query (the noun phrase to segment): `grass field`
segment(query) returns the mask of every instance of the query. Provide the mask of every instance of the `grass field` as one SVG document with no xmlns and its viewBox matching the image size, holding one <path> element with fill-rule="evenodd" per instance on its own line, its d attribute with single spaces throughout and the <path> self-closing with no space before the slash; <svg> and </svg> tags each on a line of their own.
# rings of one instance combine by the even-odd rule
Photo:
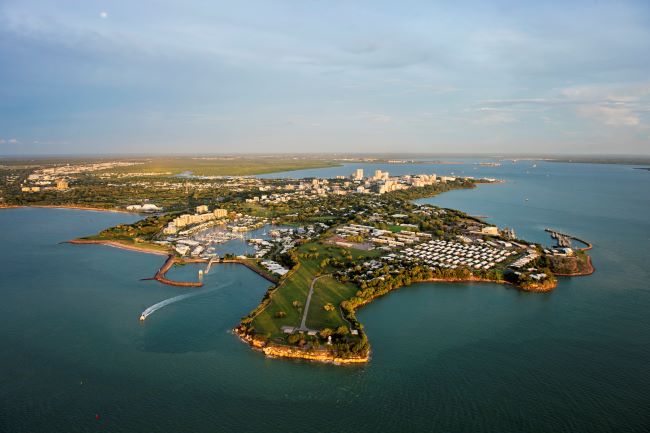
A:
<svg viewBox="0 0 650 433">
<path fill-rule="evenodd" d="M 340 302 L 355 295 L 358 289 L 356 285 L 352 283 L 343 284 L 337 281 L 332 277 L 328 276 L 318 280 L 314 286 L 314 290 L 306 323 L 307 328 L 318 329 L 329 328 L 334 329 L 342 325 L 348 325 L 341 316 L 338 306 Z M 334 310 L 330 311 L 325 310 L 324 305 L 330 303 L 336 307 Z"/>
<path fill-rule="evenodd" d="M 329 265 L 321 267 L 321 263 L 326 257 L 341 258 L 348 253 L 354 258 L 376 255 L 376 252 L 348 250 L 329 245 L 324 245 L 319 242 L 310 242 L 298 248 L 299 262 L 298 268 L 287 277 L 273 294 L 268 305 L 253 321 L 253 325 L 258 333 L 267 334 L 272 338 L 284 336 L 280 327 L 285 326 L 299 327 L 301 321 L 304 307 L 312 280 L 317 276 L 331 273 L 335 270 Z M 324 277 L 316 282 L 306 323 L 307 327 L 314 329 L 333 328 L 347 324 L 341 316 L 338 306 L 344 300 L 354 295 L 358 288 L 353 284 L 342 284 L 332 277 Z M 323 308 L 326 303 L 332 303 L 336 308 L 332 311 L 327 311 Z M 276 317 L 280 311 L 287 315 L 283 317 Z"/>
<path fill-rule="evenodd" d="M 108 171 L 135 173 L 153 172 L 179 174 L 185 172 L 190 172 L 195 175 L 204 176 L 216 176 L 223 175 L 228 176 L 249 175 L 334 166 L 339 164 L 324 159 L 284 156 L 232 156 L 210 157 L 198 157 L 179 156 L 175 157 L 156 157 L 147 159 L 144 164 L 113 169 Z"/>
</svg>

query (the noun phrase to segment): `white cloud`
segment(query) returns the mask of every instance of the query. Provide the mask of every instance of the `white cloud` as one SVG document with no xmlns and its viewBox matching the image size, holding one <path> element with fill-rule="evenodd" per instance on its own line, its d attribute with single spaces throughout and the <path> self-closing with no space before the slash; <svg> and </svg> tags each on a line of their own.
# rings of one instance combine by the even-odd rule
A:
<svg viewBox="0 0 650 433">
<path fill-rule="evenodd" d="M 108 13 L 105 11 L 101 11 L 100 14 L 99 14 L 102 19 L 104 19 L 108 18 Z"/>
<path fill-rule="evenodd" d="M 379 113 L 373 113 L 365 112 L 358 116 L 359 118 L 368 120 L 372 122 L 379 123 L 388 123 L 392 121 L 393 120 L 391 116 L 385 114 Z"/>
<path fill-rule="evenodd" d="M 602 105 L 591 105 L 589 106 L 582 106 L 578 107 L 578 112 L 581 116 L 595 119 L 600 121 L 606 125 L 613 126 L 637 126 L 641 123 L 639 115 L 633 111 L 633 109 L 625 105 L 604 106 Z"/>
<path fill-rule="evenodd" d="M 486 125 L 493 125 L 513 123 L 518 122 L 518 120 L 512 113 L 500 111 L 492 111 L 476 120 L 476 123 Z"/>
<path fill-rule="evenodd" d="M 490 113 L 478 122 L 483 123 L 506 123 L 517 120 L 507 113 L 530 111 L 549 111 L 566 107 L 572 110 L 580 117 L 593 119 L 607 126 L 618 127 L 643 127 L 644 114 L 650 110 L 650 82 L 641 83 L 624 83 L 585 85 L 566 87 L 558 90 L 556 96 L 512 99 L 505 99 L 483 100 L 481 104 L 488 104 L 476 110 Z"/>
</svg>

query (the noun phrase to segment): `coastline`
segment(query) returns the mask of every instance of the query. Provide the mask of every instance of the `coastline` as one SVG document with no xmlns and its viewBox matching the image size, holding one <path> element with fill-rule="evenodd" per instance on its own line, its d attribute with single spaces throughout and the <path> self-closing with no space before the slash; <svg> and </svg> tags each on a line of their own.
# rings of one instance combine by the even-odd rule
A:
<svg viewBox="0 0 650 433">
<path fill-rule="evenodd" d="M 141 213 L 125 210 L 113 208 L 103 208 L 86 206 L 64 205 L 0 205 L 0 210 L 5 209 L 33 208 L 42 208 L 61 209 L 80 210 L 96 212 L 103 212 L 120 213 L 136 215 L 141 215 Z"/>
<path fill-rule="evenodd" d="M 264 353 L 264 355 L 270 358 L 288 358 L 301 359 L 318 362 L 337 364 L 357 364 L 370 362 L 371 348 L 365 356 L 361 356 L 346 358 L 342 358 L 329 351 L 317 350 L 305 350 L 298 347 L 293 347 L 257 340 L 250 335 L 241 332 L 238 326 L 233 329 L 233 333 L 239 337 L 241 341 L 247 344 L 254 350 Z M 354 312 L 363 307 L 371 303 L 378 298 L 384 296 L 397 289 L 423 283 L 490 283 L 514 286 L 518 290 L 528 292 L 546 292 L 554 290 L 558 285 L 557 280 L 547 286 L 535 286 L 525 287 L 517 285 L 505 280 L 494 280 L 473 276 L 468 278 L 435 278 L 415 281 L 408 285 L 400 286 L 392 288 L 389 292 L 382 294 L 368 300 L 362 304 L 356 306 Z M 342 317 L 347 321 L 342 313 Z"/>
<path fill-rule="evenodd" d="M 254 350 L 261 352 L 267 357 L 272 358 L 290 358 L 338 365 L 349 364 L 362 364 L 367 363 L 370 359 L 370 350 L 366 356 L 360 357 L 342 358 L 329 351 L 309 351 L 294 347 L 279 345 L 272 343 L 264 343 L 257 340 L 246 334 L 241 333 L 237 327 L 232 331 L 242 342 L 248 345 Z"/>
<path fill-rule="evenodd" d="M 104 245 L 125 250 L 161 256 L 166 256 L 167 260 L 151 279 L 153 279 L 167 285 L 185 287 L 200 287 L 204 284 L 200 282 L 182 282 L 168 279 L 165 275 L 174 264 L 197 263 L 208 263 L 210 260 L 198 258 L 193 259 L 191 258 L 184 259 L 176 257 L 166 251 L 159 251 L 148 248 L 125 244 L 117 241 L 90 239 L 75 239 L 64 242 L 77 245 Z M 245 260 L 239 259 L 222 259 L 212 264 L 220 264 L 224 263 L 239 264 L 246 267 L 268 281 L 277 284 L 278 280 L 256 268 Z"/>
<path fill-rule="evenodd" d="M 356 364 L 370 362 L 370 348 L 366 354 L 348 357 L 339 357 L 334 350 L 329 350 L 324 346 L 317 348 L 306 349 L 296 346 L 290 346 L 270 341 L 263 341 L 256 339 L 254 335 L 248 335 L 241 331 L 239 325 L 232 330 L 241 340 L 270 358 L 293 358 L 319 362 L 338 364 Z M 166 251 L 158 251 L 143 246 L 131 245 L 112 240 L 90 239 L 75 239 L 67 242 L 71 244 L 88 244 L 105 245 L 121 249 L 168 257 L 153 278 L 148 278 L 170 286 L 185 287 L 202 287 L 204 282 L 194 281 L 177 281 L 166 278 L 166 274 L 175 264 L 184 263 L 207 263 L 211 260 L 196 258 L 179 258 Z M 396 289 L 419 283 L 489 283 L 510 285 L 521 291 L 532 292 L 549 292 L 556 288 L 558 284 L 557 279 L 548 284 L 533 284 L 525 287 L 508 281 L 471 276 L 462 278 L 436 278 L 414 281 L 407 285 L 394 287 L 387 292 L 372 298 L 354 308 L 350 317 L 354 317 L 356 310 L 387 294 Z M 235 259 L 222 259 L 212 263 L 239 263 L 271 282 L 277 287 L 278 281 L 265 274 L 246 260 L 234 258 Z M 594 272 L 590 257 L 588 256 L 589 269 L 585 273 L 573 274 L 553 274 L 559 276 L 573 276 L 588 275 Z M 111 210 L 77 207 L 66 207 L 73 209 L 107 212 Z M 51 207 L 49 206 L 35 206 L 39 207 Z"/>
<path fill-rule="evenodd" d="M 80 245 L 89 244 L 104 245 L 120 249 L 144 253 L 157 255 L 162 256 L 168 256 L 170 253 L 163 251 L 158 251 L 146 248 L 133 245 L 129 245 L 121 243 L 116 241 L 104 240 L 78 239 L 72 239 L 74 240 L 65 241 L 65 243 Z"/>
</svg>

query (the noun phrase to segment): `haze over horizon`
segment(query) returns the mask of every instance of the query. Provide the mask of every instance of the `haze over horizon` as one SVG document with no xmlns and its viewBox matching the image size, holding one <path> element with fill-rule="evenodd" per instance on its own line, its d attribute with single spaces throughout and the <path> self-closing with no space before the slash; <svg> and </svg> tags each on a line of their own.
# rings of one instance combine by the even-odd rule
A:
<svg viewBox="0 0 650 433">
<path fill-rule="evenodd" d="M 650 4 L 646 1 L 551 1 L 533 5 L 515 1 L 401 2 L 368 1 L 348 2 L 251 1 L 237 4 L 222 2 L 165 2 L 4 0 L 0 10 L 0 155 L 151 153 L 317 152 L 388 153 L 650 154 Z"/>
</svg>

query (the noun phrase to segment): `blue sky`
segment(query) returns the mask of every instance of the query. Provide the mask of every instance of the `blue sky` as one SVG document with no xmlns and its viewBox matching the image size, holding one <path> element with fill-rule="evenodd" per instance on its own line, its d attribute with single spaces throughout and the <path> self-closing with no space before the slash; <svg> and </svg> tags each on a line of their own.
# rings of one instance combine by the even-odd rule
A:
<svg viewBox="0 0 650 433">
<path fill-rule="evenodd" d="M 263 1 L 91 1 L 1 0 L 0 5 L 0 154 L 220 152 L 477 152 L 650 153 L 650 5 L 649 1 L 380 1 L 269 0 Z"/>
</svg>

